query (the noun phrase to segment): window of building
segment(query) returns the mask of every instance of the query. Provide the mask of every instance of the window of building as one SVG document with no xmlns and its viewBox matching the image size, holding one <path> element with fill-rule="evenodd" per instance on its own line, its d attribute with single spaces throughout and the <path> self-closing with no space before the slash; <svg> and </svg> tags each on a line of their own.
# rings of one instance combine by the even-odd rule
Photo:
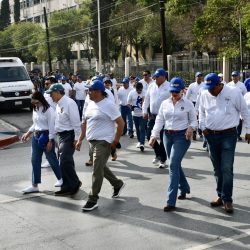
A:
<svg viewBox="0 0 250 250">
<path fill-rule="evenodd" d="M 41 1 L 39 0 L 34 0 L 33 3 L 34 1 L 34 5 L 40 4 Z"/>
<path fill-rule="evenodd" d="M 34 22 L 36 23 L 40 23 L 41 17 L 40 16 L 36 16 L 35 18 L 34 16 Z"/>
</svg>

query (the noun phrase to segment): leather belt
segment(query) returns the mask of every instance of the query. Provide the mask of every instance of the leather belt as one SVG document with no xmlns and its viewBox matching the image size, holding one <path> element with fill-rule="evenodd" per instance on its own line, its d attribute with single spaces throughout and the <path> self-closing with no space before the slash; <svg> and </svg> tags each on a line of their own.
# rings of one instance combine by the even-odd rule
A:
<svg viewBox="0 0 250 250">
<path fill-rule="evenodd" d="M 181 132 L 186 131 L 186 129 L 182 130 L 164 130 L 165 133 L 169 134 L 173 134 Z"/>
<path fill-rule="evenodd" d="M 57 133 L 60 135 L 64 135 L 69 134 L 74 132 L 74 130 L 65 131 L 67 130 L 60 132 Z"/>
<path fill-rule="evenodd" d="M 35 130 L 34 133 L 34 135 L 38 137 L 43 133 L 49 134 L 49 130 L 42 130 L 44 131 Z"/>
<path fill-rule="evenodd" d="M 232 127 L 234 128 L 230 128 L 223 130 L 212 130 L 208 129 L 206 130 L 210 133 L 208 134 L 225 134 L 233 132 L 236 132 L 236 127 Z"/>
</svg>

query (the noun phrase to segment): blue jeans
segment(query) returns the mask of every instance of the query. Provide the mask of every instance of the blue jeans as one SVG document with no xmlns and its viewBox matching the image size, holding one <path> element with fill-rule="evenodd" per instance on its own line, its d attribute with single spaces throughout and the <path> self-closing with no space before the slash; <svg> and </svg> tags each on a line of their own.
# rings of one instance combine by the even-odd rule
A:
<svg viewBox="0 0 250 250">
<path fill-rule="evenodd" d="M 191 143 L 191 141 L 186 139 L 185 132 L 187 130 L 183 130 L 178 132 L 170 134 L 164 132 L 163 140 L 164 144 L 169 160 L 170 165 L 169 166 L 169 177 L 170 179 L 168 188 L 167 193 L 167 198 L 166 203 L 171 206 L 175 206 L 178 190 L 179 187 L 181 194 L 190 193 L 190 187 L 187 181 L 181 165 L 182 160 L 189 147 Z"/>
<path fill-rule="evenodd" d="M 81 121 L 82 119 L 83 108 L 84 106 L 85 100 L 75 100 L 78 107 L 80 118 Z"/>
<path fill-rule="evenodd" d="M 133 123 L 131 109 L 127 106 L 120 105 L 120 107 L 121 115 L 123 119 L 125 124 L 124 127 L 123 134 L 124 136 L 127 132 L 128 130 L 129 135 L 132 135 L 133 133 Z"/>
<path fill-rule="evenodd" d="M 58 180 L 62 178 L 61 168 L 60 168 L 59 164 L 55 151 L 55 143 L 53 140 L 53 145 L 51 151 L 47 152 L 47 151 L 45 148 L 44 150 L 40 148 L 39 144 L 38 146 L 38 141 L 35 135 L 33 135 L 32 140 L 32 154 L 31 158 L 32 166 L 32 184 L 36 184 L 41 183 L 41 168 L 42 156 L 44 152 L 45 154 L 47 159 Z"/>
<path fill-rule="evenodd" d="M 140 144 L 144 145 L 145 143 L 145 128 L 146 120 L 141 116 L 142 117 L 133 116 L 133 118 L 136 130 L 137 139 Z"/>
<path fill-rule="evenodd" d="M 233 180 L 233 169 L 235 149 L 237 140 L 237 129 L 236 131 L 225 134 L 210 134 L 206 137 L 208 144 L 210 156 L 214 169 L 214 175 L 216 180 L 217 186 L 216 190 L 219 197 L 221 197 L 223 201 L 232 202 Z"/>
</svg>

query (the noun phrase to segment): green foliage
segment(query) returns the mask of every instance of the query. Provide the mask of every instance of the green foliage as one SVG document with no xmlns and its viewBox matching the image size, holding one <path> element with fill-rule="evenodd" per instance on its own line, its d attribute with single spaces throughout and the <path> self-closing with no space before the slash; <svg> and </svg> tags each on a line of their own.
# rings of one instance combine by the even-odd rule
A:
<svg viewBox="0 0 250 250">
<path fill-rule="evenodd" d="M 20 0 L 14 0 L 14 19 L 15 23 L 18 23 L 20 20 Z"/>
<path fill-rule="evenodd" d="M 9 0 L 2 0 L 1 4 L 0 17 L 0 31 L 5 29 L 10 23 L 10 9 Z"/>
<path fill-rule="evenodd" d="M 81 10 L 62 11 L 53 13 L 49 21 L 50 31 L 51 50 L 53 58 L 57 58 L 60 61 L 66 58 L 68 62 L 72 56 L 71 53 L 71 49 L 72 45 L 76 42 L 83 42 L 87 39 L 87 35 L 88 31 L 87 29 L 90 22 L 90 18 L 84 13 L 88 10 L 81 9 Z"/>
</svg>

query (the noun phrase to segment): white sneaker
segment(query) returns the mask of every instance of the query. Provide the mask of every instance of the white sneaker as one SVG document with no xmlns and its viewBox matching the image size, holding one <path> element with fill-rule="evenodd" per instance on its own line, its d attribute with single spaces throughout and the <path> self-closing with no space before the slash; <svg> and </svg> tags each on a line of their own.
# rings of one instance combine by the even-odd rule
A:
<svg viewBox="0 0 250 250">
<path fill-rule="evenodd" d="M 160 163 L 159 162 L 160 160 L 156 157 L 155 157 L 152 162 L 154 164 Z"/>
<path fill-rule="evenodd" d="M 22 190 L 22 191 L 24 194 L 33 193 L 38 193 L 39 192 L 39 188 L 37 187 L 32 186 L 28 187 Z"/>
<path fill-rule="evenodd" d="M 57 181 L 54 185 L 56 187 L 61 187 L 63 183 L 63 179 L 61 178 L 62 179 L 58 180 Z"/>
<path fill-rule="evenodd" d="M 136 148 L 140 148 L 140 142 L 138 142 L 136 146 Z"/>
<path fill-rule="evenodd" d="M 165 163 L 167 162 L 160 162 L 159 167 L 160 168 L 167 168 L 169 166 Z"/>
<path fill-rule="evenodd" d="M 42 168 L 46 168 L 50 167 L 50 165 L 48 161 L 46 159 L 45 164 L 44 162 L 41 166 Z"/>
</svg>

